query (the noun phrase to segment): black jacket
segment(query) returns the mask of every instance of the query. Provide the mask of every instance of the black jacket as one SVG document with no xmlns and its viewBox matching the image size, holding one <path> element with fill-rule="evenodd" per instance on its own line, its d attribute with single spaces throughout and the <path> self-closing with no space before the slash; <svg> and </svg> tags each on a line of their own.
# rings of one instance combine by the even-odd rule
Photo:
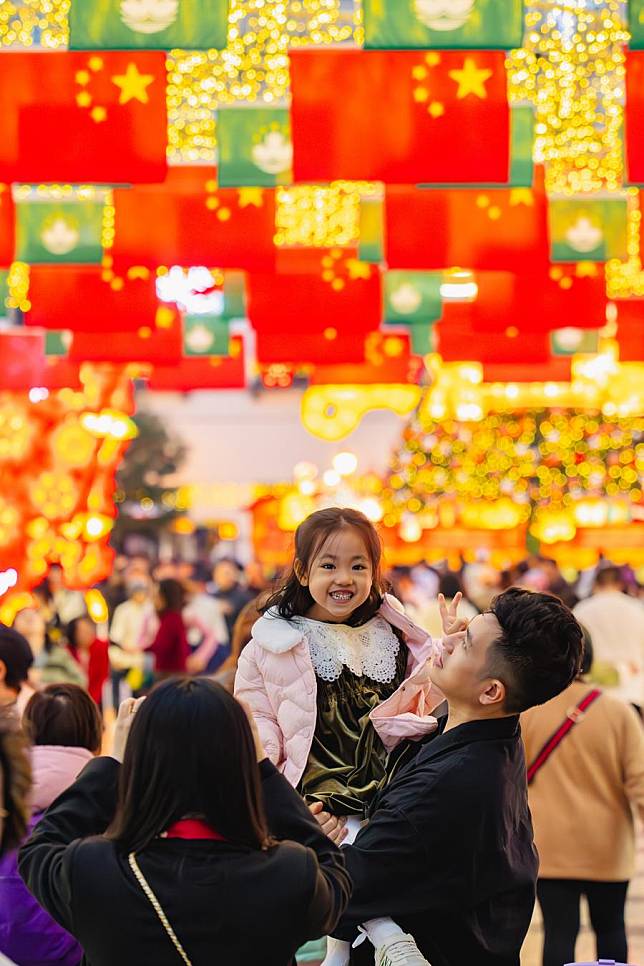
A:
<svg viewBox="0 0 644 966">
<path fill-rule="evenodd" d="M 347 902 L 350 887 L 341 852 L 326 837 L 290 785 L 266 759 L 260 766 L 265 801 L 270 802 L 273 834 L 280 838 L 294 838 L 310 847 L 289 840 L 261 852 L 219 841 L 158 839 L 136 857 L 193 966 L 255 966 L 287 966 L 299 945 L 332 930 Z M 127 857 L 101 835 L 114 815 L 119 764 L 112 758 L 100 758 L 90 763 L 74 784 L 49 808 L 19 855 L 20 874 L 41 905 L 82 944 L 90 966 L 180 966 L 181 960 L 129 867 Z"/>
<path fill-rule="evenodd" d="M 391 780 L 377 801 L 369 823 L 344 853 L 354 887 L 350 903 L 333 935 L 353 940 L 358 924 L 375 917 L 390 916 L 415 937 L 421 951 L 434 966 L 519 966 L 520 950 L 532 916 L 538 866 L 527 799 L 525 764 L 518 717 L 467 723 L 442 734 L 446 718 L 441 721 L 439 733 L 419 743 L 409 744 L 394 766 Z M 352 963 L 373 963 L 371 944 L 365 943 L 354 952 Z"/>
</svg>

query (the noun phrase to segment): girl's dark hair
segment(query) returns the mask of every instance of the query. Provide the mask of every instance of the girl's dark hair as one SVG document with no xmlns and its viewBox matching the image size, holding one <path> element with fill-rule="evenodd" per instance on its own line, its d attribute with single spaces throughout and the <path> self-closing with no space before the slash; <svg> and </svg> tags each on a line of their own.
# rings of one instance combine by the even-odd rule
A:
<svg viewBox="0 0 644 966">
<path fill-rule="evenodd" d="M 102 720 L 96 704 L 86 691 L 77 685 L 64 683 L 54 683 L 33 694 L 26 706 L 23 715 L 23 726 L 26 734 L 33 745 L 53 745 L 85 748 L 94 753 L 100 752 L 102 740 Z"/>
<path fill-rule="evenodd" d="M 136 714 L 128 738 L 119 780 L 119 793 L 116 814 L 106 834 L 125 852 L 142 850 L 174 822 L 186 816 L 200 816 L 227 840 L 254 849 L 264 848 L 269 841 L 262 800 L 260 778 L 252 732 L 244 708 L 221 686 L 210 679 L 181 677 L 167 680 L 155 686 Z"/>
<path fill-rule="evenodd" d="M 347 623 L 353 626 L 359 626 L 374 616 L 379 608 L 387 588 L 381 574 L 382 546 L 377 531 L 365 515 L 354 509 L 333 507 L 316 511 L 300 524 L 295 533 L 295 557 L 293 565 L 282 586 L 271 595 L 262 609 L 263 613 L 275 607 L 279 615 L 287 619 L 306 615 L 315 602 L 308 587 L 301 584 L 295 569 L 297 562 L 307 574 L 328 537 L 342 529 L 351 528 L 358 530 L 363 539 L 372 568 L 373 577 L 371 590 L 368 598 L 351 616 Z"/>
<path fill-rule="evenodd" d="M 16 848 L 22 843 L 26 832 L 29 815 L 28 793 L 31 785 L 31 771 L 26 739 L 17 727 L 15 717 L 9 709 L 0 709 L 0 808 L 4 813 L 4 820 L 0 819 L 0 856 Z"/>
<path fill-rule="evenodd" d="M 162 597 L 164 604 L 163 610 L 182 611 L 185 603 L 185 594 L 182 584 L 178 581 L 171 578 L 161 580 L 158 586 L 160 596 Z"/>
<path fill-rule="evenodd" d="M 65 636 L 70 647 L 73 651 L 77 651 L 77 634 L 79 625 L 83 622 L 89 622 L 96 630 L 96 624 L 89 615 L 85 614 L 78 617 L 74 618 L 67 624 Z"/>
</svg>

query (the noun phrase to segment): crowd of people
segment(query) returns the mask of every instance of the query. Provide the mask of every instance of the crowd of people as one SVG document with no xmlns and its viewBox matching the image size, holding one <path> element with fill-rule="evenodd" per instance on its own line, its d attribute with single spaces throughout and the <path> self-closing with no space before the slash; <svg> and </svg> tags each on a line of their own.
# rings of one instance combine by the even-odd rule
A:
<svg viewBox="0 0 644 966">
<path fill-rule="evenodd" d="M 82 592 L 67 587 L 56 564 L 9 627 L 0 624 L 0 953 L 19 966 L 126 964 L 221 963 L 284 966 L 296 961 L 387 966 L 517 966 L 537 896 L 544 923 L 543 966 L 573 963 L 581 896 L 587 899 L 599 957 L 629 962 L 624 907 L 634 868 L 637 819 L 644 820 L 644 601 L 633 570 L 604 561 L 568 583 L 553 560 L 536 555 L 501 573 L 481 557 L 455 571 L 425 564 L 384 573 L 379 534 L 360 512 L 331 508 L 312 514 L 296 532 L 293 564 L 285 573 L 268 575 L 255 561 L 244 569 L 234 560 L 156 563 L 118 557 L 111 578 L 100 587 L 110 615 L 103 625 L 90 619 Z"/>
</svg>

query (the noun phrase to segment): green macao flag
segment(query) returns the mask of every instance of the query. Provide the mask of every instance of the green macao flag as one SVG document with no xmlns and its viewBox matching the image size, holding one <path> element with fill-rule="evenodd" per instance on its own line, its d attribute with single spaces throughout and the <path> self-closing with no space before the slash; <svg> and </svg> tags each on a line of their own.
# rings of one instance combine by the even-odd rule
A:
<svg viewBox="0 0 644 966">
<path fill-rule="evenodd" d="M 442 280 L 442 272 L 402 270 L 386 271 L 384 275 L 383 297 L 384 301 L 383 312 L 384 322 L 391 324 L 405 324 L 414 327 L 418 325 L 423 326 L 440 318 L 442 314 L 442 301 L 440 291 Z"/>
<path fill-rule="evenodd" d="M 363 0 L 365 35 L 365 47 L 381 49 L 505 49 L 522 46 L 524 29 L 524 5 L 522 0 Z"/>
<path fill-rule="evenodd" d="M 629 29 L 631 34 L 630 49 L 644 49 L 644 0 L 631 0 L 628 4 L 629 20 Z"/>
<path fill-rule="evenodd" d="M 218 316 L 213 316 L 205 315 L 186 315 L 184 319 L 183 344 L 183 355 L 189 357 L 197 356 L 201 357 L 229 356 L 230 329 L 229 322 Z"/>
<path fill-rule="evenodd" d="M 69 16 L 70 38 L 70 50 L 102 49 L 155 49 L 168 50 L 172 48 L 196 49 L 225 48 L 227 43 L 229 0 L 72 0 Z"/>
<path fill-rule="evenodd" d="M 436 351 L 436 340 L 434 332 L 434 326 L 431 324 L 421 324 L 411 325 L 409 329 L 411 340 L 411 350 L 414 355 L 425 355 Z"/>
<path fill-rule="evenodd" d="M 0 271 L 0 318 L 4 318 L 8 316 L 9 307 L 7 304 L 7 300 L 9 296 L 8 278 L 9 274 L 7 270 Z"/>
<path fill-rule="evenodd" d="M 223 290 L 223 299 L 222 319 L 228 320 L 233 319 L 246 319 L 246 302 L 245 273 L 237 270 L 227 270 L 224 275 Z"/>
<path fill-rule="evenodd" d="M 102 249 L 103 203 L 94 201 L 53 202 L 49 201 L 24 201 L 17 204 L 16 233 L 17 259 L 32 264 L 64 263 L 69 264 L 100 264 L 103 253 Z"/>
<path fill-rule="evenodd" d="M 68 356 L 73 336 L 72 332 L 68 330 L 47 330 L 45 334 L 45 355 L 51 357 L 66 357 Z"/>
<path fill-rule="evenodd" d="M 588 330 L 569 327 L 555 330 L 550 333 L 550 341 L 551 353 L 556 356 L 571 356 L 578 353 L 597 353 L 599 343 L 599 330 Z"/>
<path fill-rule="evenodd" d="M 383 200 L 375 198 L 364 198 L 360 200 L 359 223 L 359 235 L 358 258 L 362 261 L 377 263 L 384 261 L 384 225 L 385 217 Z"/>
<path fill-rule="evenodd" d="M 627 203 L 625 198 L 550 198 L 548 214 L 551 260 L 555 262 L 604 261 L 611 259 L 625 259 L 627 255 Z"/>
<path fill-rule="evenodd" d="M 287 108 L 259 107 L 224 107 L 218 111 L 217 122 L 218 156 L 218 180 L 220 187 L 234 187 L 249 186 L 272 187 L 291 183 L 293 151 L 290 126 L 290 113 Z"/>
</svg>

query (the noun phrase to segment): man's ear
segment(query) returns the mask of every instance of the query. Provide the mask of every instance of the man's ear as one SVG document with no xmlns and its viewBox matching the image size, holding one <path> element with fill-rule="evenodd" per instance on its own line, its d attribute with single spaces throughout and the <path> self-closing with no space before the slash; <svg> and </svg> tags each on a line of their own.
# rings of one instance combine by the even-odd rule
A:
<svg viewBox="0 0 644 966">
<path fill-rule="evenodd" d="M 493 706 L 500 707 L 504 704 L 506 696 L 506 687 L 499 679 L 490 679 L 486 684 L 485 688 L 479 696 L 479 700 L 482 705 L 489 707 Z"/>
<path fill-rule="evenodd" d="M 299 559 L 295 559 L 294 566 L 294 571 L 297 578 L 300 584 L 304 587 L 308 585 L 308 578 L 305 572 L 303 565 Z"/>
</svg>

